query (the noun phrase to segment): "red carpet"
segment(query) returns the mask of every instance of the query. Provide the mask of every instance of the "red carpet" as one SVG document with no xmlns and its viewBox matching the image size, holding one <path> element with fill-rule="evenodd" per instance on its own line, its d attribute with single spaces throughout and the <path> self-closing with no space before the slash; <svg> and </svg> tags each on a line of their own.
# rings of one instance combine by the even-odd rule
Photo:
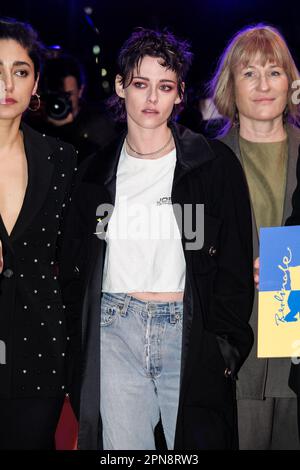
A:
<svg viewBox="0 0 300 470">
<path fill-rule="evenodd" d="M 68 397 L 66 397 L 62 412 L 60 418 L 57 428 L 55 438 L 56 446 L 56 450 L 77 450 L 77 442 L 78 424 L 69 401 Z"/>
</svg>

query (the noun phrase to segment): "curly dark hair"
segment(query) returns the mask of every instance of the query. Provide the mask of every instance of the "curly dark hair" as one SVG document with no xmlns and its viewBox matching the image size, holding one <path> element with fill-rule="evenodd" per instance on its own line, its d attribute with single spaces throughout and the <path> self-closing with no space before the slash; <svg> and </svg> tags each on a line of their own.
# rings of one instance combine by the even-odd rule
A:
<svg viewBox="0 0 300 470">
<path fill-rule="evenodd" d="M 28 23 L 20 22 L 13 18 L 2 17 L 4 18 L 0 18 L 0 39 L 10 39 L 14 40 L 20 44 L 26 50 L 34 65 L 34 74 L 36 79 L 40 71 L 42 59 L 43 58 L 45 49 L 43 45 L 39 40 L 37 32 Z"/>
<path fill-rule="evenodd" d="M 117 64 L 118 66 L 118 73 L 121 77 L 121 83 L 124 87 L 128 87 L 132 80 L 134 69 L 139 67 L 143 58 L 146 56 L 161 58 L 163 60 L 162 65 L 167 68 L 175 72 L 178 80 L 178 93 L 181 99 L 183 96 L 183 89 L 182 85 L 191 64 L 193 55 L 190 50 L 190 44 L 185 40 L 180 40 L 167 30 L 159 31 L 142 28 L 138 28 L 126 41 L 120 51 Z M 115 94 L 107 101 L 108 107 L 117 121 L 126 121 L 126 110 L 124 100 Z M 180 104 L 175 106 L 170 118 L 174 118 L 181 108 Z"/>
</svg>

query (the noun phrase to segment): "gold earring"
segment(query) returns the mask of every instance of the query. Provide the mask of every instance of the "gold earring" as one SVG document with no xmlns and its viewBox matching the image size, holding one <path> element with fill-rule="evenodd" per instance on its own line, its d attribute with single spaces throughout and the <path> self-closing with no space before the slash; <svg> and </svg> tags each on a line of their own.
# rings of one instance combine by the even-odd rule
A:
<svg viewBox="0 0 300 470">
<path fill-rule="evenodd" d="M 36 101 L 36 106 L 32 108 L 30 105 L 31 105 L 31 102 L 30 104 L 28 107 L 28 109 L 34 112 L 38 110 L 39 109 L 41 104 L 40 99 L 40 94 L 39 96 L 36 92 L 35 94 L 31 96 L 31 101 L 34 97 Z"/>
</svg>

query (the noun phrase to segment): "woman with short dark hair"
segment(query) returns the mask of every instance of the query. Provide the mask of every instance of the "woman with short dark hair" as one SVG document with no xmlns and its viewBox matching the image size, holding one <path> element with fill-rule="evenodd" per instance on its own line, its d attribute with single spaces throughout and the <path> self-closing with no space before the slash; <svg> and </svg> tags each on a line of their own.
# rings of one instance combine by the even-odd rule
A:
<svg viewBox="0 0 300 470">
<path fill-rule="evenodd" d="M 241 166 L 228 148 L 219 142 L 210 143 L 202 136 L 174 123 L 172 119 L 183 98 L 185 77 L 192 58 L 187 43 L 176 38 L 171 33 L 142 29 L 132 34 L 121 49 L 113 106 L 117 107 L 117 115 L 127 123 L 127 129 L 117 140 L 84 164 L 68 219 L 63 247 L 65 261 L 62 273 L 66 288 L 64 299 L 77 316 L 82 315 L 81 340 L 78 344 L 77 379 L 81 384 L 79 418 L 79 448 L 84 449 L 155 449 L 154 430 L 160 418 L 168 449 L 228 449 L 237 447 L 235 415 L 235 378 L 252 345 L 252 332 L 247 323 L 252 305 L 252 249 L 250 207 Z M 78 304 L 71 303 L 73 291 L 79 292 Z"/>
</svg>

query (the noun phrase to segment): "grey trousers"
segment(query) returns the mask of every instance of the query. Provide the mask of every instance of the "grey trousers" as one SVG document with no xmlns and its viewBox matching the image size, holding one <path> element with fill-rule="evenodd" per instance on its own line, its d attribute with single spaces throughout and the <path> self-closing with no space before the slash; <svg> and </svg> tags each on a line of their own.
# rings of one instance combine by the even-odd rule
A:
<svg viewBox="0 0 300 470">
<path fill-rule="evenodd" d="M 267 398 L 263 400 L 242 399 L 238 401 L 238 417 L 239 439 L 239 446 L 240 450 L 300 450 L 300 445 L 297 422 L 297 398 Z"/>
</svg>

